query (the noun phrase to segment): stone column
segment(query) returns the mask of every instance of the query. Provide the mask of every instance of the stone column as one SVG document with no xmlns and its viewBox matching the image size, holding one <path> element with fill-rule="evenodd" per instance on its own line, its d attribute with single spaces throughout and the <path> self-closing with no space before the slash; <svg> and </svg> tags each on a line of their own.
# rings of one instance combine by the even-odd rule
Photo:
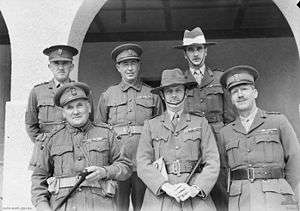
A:
<svg viewBox="0 0 300 211">
<path fill-rule="evenodd" d="M 52 76 L 47 67 L 48 62 L 48 58 L 42 54 L 42 50 L 50 45 L 59 44 L 68 44 L 80 49 L 87 30 L 94 17 L 107 0 L 66 0 L 62 1 L 44 0 L 0 0 L 0 7 L 9 32 L 11 47 L 11 58 L 12 62 L 11 73 L 11 101 L 6 104 L 5 137 L 4 167 L 3 184 L 3 208 L 10 209 L 22 209 L 32 207 L 30 200 L 30 180 L 31 172 L 27 169 L 33 146 L 25 131 L 24 122 L 24 115 L 28 97 L 30 91 L 33 86 L 38 83 L 50 80 Z M 71 75 L 72 79 L 77 80 L 79 55 L 74 58 L 75 68 Z"/>
</svg>

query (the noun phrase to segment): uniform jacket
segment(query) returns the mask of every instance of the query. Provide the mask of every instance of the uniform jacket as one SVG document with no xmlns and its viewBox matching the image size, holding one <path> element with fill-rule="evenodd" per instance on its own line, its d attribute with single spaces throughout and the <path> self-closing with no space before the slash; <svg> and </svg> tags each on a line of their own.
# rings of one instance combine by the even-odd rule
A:
<svg viewBox="0 0 300 211">
<path fill-rule="evenodd" d="M 170 119 L 167 113 L 164 114 L 153 119 L 145 121 L 145 123 L 138 148 L 137 159 L 137 171 L 138 175 L 147 186 L 142 210 L 214 210 L 215 207 L 210 197 L 204 201 L 198 197 L 189 199 L 182 203 L 182 206 L 161 191 L 161 185 L 167 181 L 157 169 L 153 166 L 153 162 L 162 156 L 166 164 L 170 163 L 176 160 L 182 160 L 197 161 L 201 156 L 204 166 L 201 173 L 195 173 L 189 184 L 196 185 L 201 188 L 208 196 L 217 179 L 219 171 L 219 155 L 214 136 L 206 119 L 198 116 L 183 113 L 175 129 L 173 129 Z M 175 184 L 184 182 L 190 173 L 183 173 L 180 175 L 168 174 L 169 179 L 168 182 Z"/>
<path fill-rule="evenodd" d="M 70 188 L 61 188 L 57 194 L 50 194 L 47 189 L 46 179 L 50 177 L 72 177 L 78 175 L 79 172 L 83 171 L 86 166 L 103 166 L 107 171 L 108 175 L 107 179 L 120 180 L 125 180 L 131 175 L 131 162 L 120 151 L 115 139 L 115 134 L 107 126 L 101 125 L 94 125 L 89 121 L 82 129 L 74 128 L 68 124 L 53 132 L 45 142 L 40 147 L 38 158 L 37 166 L 34 170 L 32 176 L 32 203 L 36 206 L 42 202 L 48 202 L 52 208 L 55 208 L 59 202 L 70 190 Z M 76 191 L 62 208 L 61 210 L 112 210 L 114 207 L 114 202 L 112 198 L 105 197 L 102 189 L 89 187 L 83 187 Z"/>
<path fill-rule="evenodd" d="M 286 210 L 288 206 L 296 206 L 291 204 L 292 200 L 293 191 L 300 180 L 300 147 L 295 133 L 291 125 L 285 116 L 281 114 L 273 112 L 268 112 L 258 109 L 257 113 L 248 133 L 245 130 L 239 118 L 226 126 L 221 131 L 221 140 L 225 154 L 227 163 L 227 167 L 233 170 L 250 167 L 278 167 L 284 169 L 285 174 L 285 178 L 278 179 L 256 180 L 252 183 L 247 180 L 235 180 L 230 183 L 229 194 L 229 210 Z"/>
<path fill-rule="evenodd" d="M 29 97 L 28 103 L 25 116 L 25 122 L 26 130 L 30 138 L 34 142 L 36 142 L 36 138 L 39 134 L 44 133 L 49 133 L 53 129 L 59 126 L 64 121 L 62 115 L 60 107 L 55 106 L 53 101 L 54 95 L 57 89 L 54 80 L 36 85 L 31 91 Z M 93 118 L 93 111 L 91 115 L 91 121 Z M 92 105 L 92 99 L 90 99 L 91 107 Z"/>
<path fill-rule="evenodd" d="M 222 87 L 220 83 L 220 78 L 223 72 L 218 69 L 212 70 L 210 68 L 206 67 L 202 80 L 200 85 L 197 85 L 194 89 L 188 90 L 187 99 L 185 105 L 187 111 L 194 113 L 200 116 L 206 117 L 208 121 L 211 125 L 215 133 L 219 133 L 219 131 L 224 124 L 224 123 L 228 123 L 234 120 L 235 116 L 233 107 L 227 92 Z M 185 75 L 188 81 L 196 82 L 194 77 L 189 70 L 185 71 Z"/>
<path fill-rule="evenodd" d="M 155 95 L 150 92 L 152 88 L 142 82 L 138 82 L 136 85 L 132 86 L 128 84 L 122 80 L 118 85 L 112 86 L 107 89 L 100 97 L 97 110 L 98 112 L 97 117 L 100 122 L 108 123 L 109 125 L 116 126 L 127 126 L 125 125 L 134 126 L 142 126 L 145 120 L 161 114 L 162 110 L 162 104 L 159 96 Z M 141 134 L 133 134 L 131 135 L 124 135 L 120 136 L 127 155 L 131 158 L 134 164 L 134 170 L 135 166 L 136 151 L 140 135 Z"/>
</svg>

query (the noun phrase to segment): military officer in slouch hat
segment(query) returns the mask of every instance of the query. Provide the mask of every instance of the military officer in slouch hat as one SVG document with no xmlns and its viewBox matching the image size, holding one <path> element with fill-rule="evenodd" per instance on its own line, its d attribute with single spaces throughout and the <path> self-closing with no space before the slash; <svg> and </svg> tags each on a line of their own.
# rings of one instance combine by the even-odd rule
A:
<svg viewBox="0 0 300 211">
<path fill-rule="evenodd" d="M 52 132 L 50 131 L 57 127 L 64 121 L 62 115 L 61 110 L 62 109 L 54 105 L 53 99 L 55 91 L 61 86 L 72 81 L 68 76 L 74 67 L 73 61 L 73 57 L 78 54 L 78 50 L 72 46 L 64 45 L 55 45 L 48 48 L 44 49 L 43 53 L 49 57 L 49 61 L 48 68 L 53 73 L 53 78 L 51 81 L 43 83 L 37 85 L 32 89 L 30 93 L 27 107 L 25 117 L 25 122 L 26 130 L 32 142 L 42 142 L 46 137 L 47 133 Z M 34 147 L 32 157 L 30 163 L 30 170 L 34 167 L 36 163 L 36 147 Z M 92 111 L 90 118 L 93 119 L 93 113 Z M 90 100 L 91 104 L 93 102 Z"/>
<path fill-rule="evenodd" d="M 162 74 L 161 86 L 155 89 L 151 92 L 161 95 L 166 105 L 166 110 L 163 114 L 145 122 L 138 149 L 137 156 L 137 171 L 139 176 L 147 186 L 142 210 L 181 211 L 201 210 L 205 211 L 212 210 L 216 210 L 215 206 L 210 196 L 210 192 L 214 185 L 218 177 L 220 167 L 218 150 L 212 130 L 205 118 L 184 111 L 184 106 L 187 90 L 196 85 L 193 81 L 187 83 L 181 70 L 177 68 L 176 69 L 164 70 Z M 165 166 L 165 171 L 161 171 Z M 163 163 L 159 162 L 162 158 Z M 157 167 L 154 163 L 158 163 Z"/>
<path fill-rule="evenodd" d="M 129 199 L 131 195 L 133 210 L 140 210 L 142 204 L 145 188 L 145 186 L 136 173 L 136 152 L 144 120 L 149 119 L 161 113 L 162 105 L 159 97 L 151 93 L 152 88 L 140 81 L 140 69 L 142 49 L 139 45 L 128 43 L 115 47 L 111 53 L 112 58 L 115 63 L 116 68 L 120 74 L 122 79 L 119 84 L 109 87 L 105 92 L 101 94 L 98 105 L 98 113 L 97 117 L 99 121 L 107 123 L 112 126 L 116 132 L 125 151 L 128 156 L 133 162 L 133 175 L 126 181 L 119 182 L 119 189 L 117 195 L 118 210 L 128 210 L 129 206 Z"/>
<path fill-rule="evenodd" d="M 298 210 L 297 203 L 294 196 L 294 192 L 299 196 L 300 168 L 300 147 L 295 133 L 291 125 L 285 116 L 277 112 L 270 112 L 262 110 L 256 106 L 256 99 L 258 95 L 258 91 L 255 87 L 255 82 L 258 77 L 258 73 L 256 69 L 247 65 L 240 65 L 228 69 L 224 73 L 221 78 L 222 85 L 229 90 L 232 103 L 237 108 L 238 116 L 236 120 L 222 128 L 220 133 L 221 137 L 222 148 L 226 157 L 226 165 L 228 172 L 229 210 L 265 210 Z"/>
<path fill-rule="evenodd" d="M 32 175 L 32 202 L 38 211 L 52 210 L 57 208 L 58 205 L 62 200 L 71 190 L 78 180 L 78 174 L 84 171 L 91 172 L 86 179 L 75 191 L 59 210 L 79 210 L 92 211 L 101 210 L 105 211 L 110 210 L 115 210 L 116 206 L 113 191 L 108 191 L 110 186 L 114 184 L 112 180 L 125 180 L 131 175 L 131 161 L 126 158 L 116 142 L 116 137 L 114 132 L 106 124 L 94 124 L 88 119 L 91 112 L 91 106 L 88 100 L 89 99 L 90 89 L 86 84 L 77 82 L 71 82 L 59 88 L 54 97 L 54 101 L 55 105 L 62 108 L 62 115 L 66 119 L 66 123 L 50 133 L 42 144 L 39 145 L 37 164 Z"/>
<path fill-rule="evenodd" d="M 219 146 L 219 132 L 222 127 L 235 119 L 234 111 L 226 90 L 222 89 L 220 82 L 220 78 L 223 72 L 221 69 L 211 69 L 204 63 L 207 55 L 208 47 L 217 44 L 214 42 L 207 42 L 203 33 L 200 27 L 197 27 L 190 31 L 185 29 L 182 45 L 176 46 L 175 48 L 184 50 L 184 58 L 188 61 L 189 69 L 185 73 L 187 80 L 197 82 L 198 85 L 193 89 L 188 91 L 187 96 L 186 104 L 185 106 L 187 111 L 206 117 L 214 132 L 218 146 Z M 222 169 L 217 183 L 211 194 L 218 210 L 225 210 L 228 202 L 228 198 L 226 193 L 225 178 L 226 177 Z"/>
</svg>

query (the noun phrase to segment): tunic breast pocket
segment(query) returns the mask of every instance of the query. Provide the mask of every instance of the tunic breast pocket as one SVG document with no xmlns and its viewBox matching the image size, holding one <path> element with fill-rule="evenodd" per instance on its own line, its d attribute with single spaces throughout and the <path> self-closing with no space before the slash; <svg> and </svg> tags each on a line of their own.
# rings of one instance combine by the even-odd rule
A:
<svg viewBox="0 0 300 211">
<path fill-rule="evenodd" d="M 91 164 L 94 165 L 101 166 L 108 165 L 109 163 L 109 143 L 108 139 L 104 138 L 100 139 L 102 140 L 97 141 L 93 141 L 90 143 L 88 145 L 89 154 L 91 159 Z"/>
<path fill-rule="evenodd" d="M 125 99 L 119 99 L 117 100 L 112 100 L 112 101 L 108 103 L 109 111 L 109 123 L 117 124 L 118 123 L 124 123 L 126 118 L 127 110 L 127 100 Z"/>
<path fill-rule="evenodd" d="M 47 99 L 42 99 L 38 101 L 38 116 L 39 122 L 44 123 L 53 122 L 57 122 L 62 120 L 61 108 L 55 106 L 53 101 L 54 100 L 49 98 Z"/>
<path fill-rule="evenodd" d="M 157 134 L 153 137 L 152 141 L 154 152 L 154 159 L 153 161 L 158 159 L 162 156 L 165 157 L 169 154 L 169 150 L 170 150 L 167 145 L 168 141 L 168 134 L 166 134 L 160 133 L 162 134 Z"/>
<path fill-rule="evenodd" d="M 270 131 L 257 133 L 255 136 L 256 150 L 258 152 L 257 156 L 259 156 L 258 160 L 259 159 L 265 162 L 283 162 L 283 151 L 282 144 L 281 144 L 278 130 L 274 131 Z"/>
<path fill-rule="evenodd" d="M 207 97 L 206 104 L 209 112 L 216 112 L 223 113 L 223 90 L 221 86 L 212 86 L 207 89 L 207 94 L 206 99 Z"/>
<path fill-rule="evenodd" d="M 68 145 L 63 145 L 61 146 L 53 146 L 51 149 L 50 154 L 53 160 L 54 164 L 54 175 L 63 175 L 69 172 L 72 166 L 73 162 L 73 147 Z"/>
<path fill-rule="evenodd" d="M 184 157 L 189 160 L 198 160 L 199 157 L 202 156 L 201 147 L 200 149 L 201 137 L 200 131 L 191 131 L 183 134 L 184 135 L 182 139 L 183 139 L 183 150 L 180 152 L 185 155 L 184 156 Z"/>
<path fill-rule="evenodd" d="M 142 98 L 137 98 L 135 101 L 137 106 L 136 107 L 136 114 L 138 118 L 145 119 L 149 119 L 152 115 L 154 106 L 153 99 L 151 98 L 144 99 Z"/>
<path fill-rule="evenodd" d="M 240 156 L 239 147 L 239 140 L 237 139 L 226 144 L 225 147 L 226 152 L 228 159 L 228 164 L 230 168 L 234 168 L 239 165 L 240 162 L 242 161 Z"/>
</svg>

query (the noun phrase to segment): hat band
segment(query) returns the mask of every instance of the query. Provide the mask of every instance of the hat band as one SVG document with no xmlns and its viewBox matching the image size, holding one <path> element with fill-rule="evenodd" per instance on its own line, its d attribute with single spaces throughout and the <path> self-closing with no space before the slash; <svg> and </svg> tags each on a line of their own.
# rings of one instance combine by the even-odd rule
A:
<svg viewBox="0 0 300 211">
<path fill-rule="evenodd" d="M 183 45 L 187 45 L 198 44 L 205 44 L 206 42 L 204 35 L 201 35 L 197 36 L 193 38 L 183 38 Z"/>
</svg>

